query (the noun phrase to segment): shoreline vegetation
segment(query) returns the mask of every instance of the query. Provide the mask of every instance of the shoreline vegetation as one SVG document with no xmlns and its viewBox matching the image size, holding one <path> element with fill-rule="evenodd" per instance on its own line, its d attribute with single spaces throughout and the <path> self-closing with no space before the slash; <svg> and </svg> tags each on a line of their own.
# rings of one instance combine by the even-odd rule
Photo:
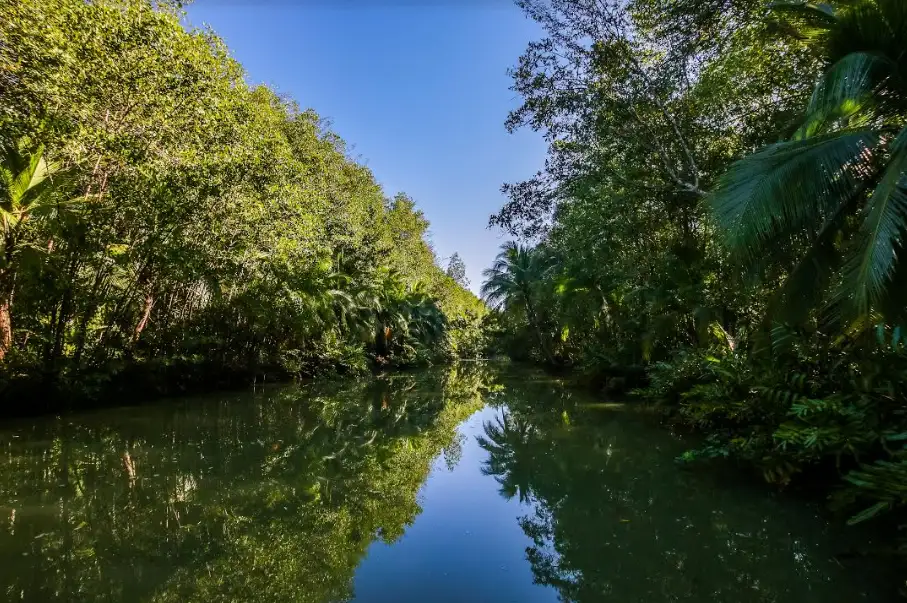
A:
<svg viewBox="0 0 907 603">
<path fill-rule="evenodd" d="M 247 85 L 245 73 L 213 31 L 189 28 L 178 3 L 140 0 L 50 0 L 42 3 L 10 2 L 0 9 L 0 213 L 3 222 L 0 261 L 0 394 L 5 414 L 31 414 L 93 403 L 126 393 L 148 397 L 250 382 L 259 375 L 286 378 L 336 372 L 356 375 L 375 368 L 417 365 L 478 355 L 486 306 L 467 290 L 463 262 L 455 255 L 443 270 L 427 237 L 429 224 L 413 200 L 402 193 L 389 197 L 320 116 L 263 86 Z"/>
<path fill-rule="evenodd" d="M 13 416 L 100 405 L 127 392 L 147 399 L 271 379 L 401 368 L 498 354 L 579 375 L 601 390 L 656 404 L 670 423 L 705 434 L 705 446 L 682 455 L 681 462 L 731 461 L 779 488 L 816 483 L 855 525 L 871 520 L 907 524 L 907 349 L 907 272 L 901 260 L 907 228 L 907 4 L 901 0 L 856 0 L 822 3 L 751 0 L 516 0 L 544 32 L 510 70 L 521 104 L 505 122 L 510 131 L 525 127 L 542 132 L 550 146 L 545 168 L 528 181 L 504 185 L 508 200 L 490 222 L 514 236 L 485 274 L 481 300 L 471 293 L 458 255 L 443 268 L 428 239 L 429 221 L 406 194 L 388 195 L 321 117 L 264 86 L 254 86 L 214 32 L 188 27 L 179 2 L 167 0 L 44 0 L 0 5 L 0 415 Z M 907 553 L 903 538 L 887 550 Z"/>
<path fill-rule="evenodd" d="M 517 0 L 519 7 L 544 30 L 512 68 L 513 88 L 523 102 L 507 119 L 507 128 L 541 131 L 550 145 L 545 167 L 534 178 L 504 186 L 509 199 L 490 222 L 513 236 L 485 275 L 482 296 L 494 310 L 489 322 L 500 350 L 514 358 L 574 372 L 600 388 L 659 406 L 670 424 L 704 434 L 704 445 L 681 456 L 681 462 L 729 461 L 778 488 L 811 487 L 855 525 L 872 520 L 895 526 L 890 544 L 867 546 L 866 554 L 905 555 L 907 548 L 907 355 L 904 327 L 907 323 L 907 265 L 902 261 L 907 224 L 907 8 L 903 0 L 860 0 L 823 3 L 751 0 L 632 0 L 628 1 Z"/>
</svg>

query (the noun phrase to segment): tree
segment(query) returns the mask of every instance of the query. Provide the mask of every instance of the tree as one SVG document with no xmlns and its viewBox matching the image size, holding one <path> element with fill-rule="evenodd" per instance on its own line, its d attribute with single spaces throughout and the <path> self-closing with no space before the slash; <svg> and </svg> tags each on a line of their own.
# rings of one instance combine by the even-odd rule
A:
<svg viewBox="0 0 907 603">
<path fill-rule="evenodd" d="M 16 372 L 0 366 L 0 379 L 47 380 L 79 392 L 84 382 L 129 383 L 129 371 L 148 371 L 150 380 L 224 374 L 244 379 L 252 373 L 313 374 L 326 370 L 363 370 L 377 351 L 397 364 L 452 357 L 456 337 L 447 337 L 448 329 L 471 329 L 465 316 L 485 312 L 480 301 L 445 274 L 430 245 L 427 219 L 412 199 L 401 193 L 389 199 L 370 171 L 349 155 L 347 145 L 317 114 L 263 86 L 248 86 L 244 72 L 215 33 L 189 26 L 178 2 L 143 0 L 52 0 L 33 6 L 20 2 L 0 2 L 0 145 L 3 149 L 4 258 L 0 267 L 0 356 L 16 346 Z M 53 189 L 66 174 L 67 196 L 88 201 L 76 211 L 63 212 L 62 198 L 50 192 L 51 167 L 35 144 L 20 148 L 18 141 L 43 141 L 60 167 Z M 380 341 L 374 337 L 381 312 L 386 313 Z"/>
<path fill-rule="evenodd" d="M 905 61 L 907 2 L 891 0 L 849 0 L 831 3 L 745 0 L 521 0 L 516 3 L 544 29 L 543 39 L 531 42 L 510 75 L 523 103 L 507 118 L 507 128 L 528 127 L 543 133 L 549 143 L 548 160 L 535 178 L 504 186 L 509 199 L 490 222 L 534 244 L 499 257 L 482 291 L 491 304 L 505 309 L 499 317 L 501 347 L 515 358 L 555 358 L 609 390 L 649 384 L 636 392 L 663 405 L 675 420 L 705 432 L 709 445 L 684 455 L 685 459 L 731 457 L 752 464 L 770 483 L 788 483 L 811 468 L 856 468 L 849 496 L 865 503 L 855 521 L 905 504 L 890 481 L 903 472 L 904 452 L 887 439 L 905 431 L 907 376 L 903 326 L 907 307 L 907 271 L 902 262 L 907 224 L 907 116 Z M 515 270 L 536 253 L 555 260 L 544 271 Z"/>
<path fill-rule="evenodd" d="M 900 261 L 907 229 L 907 83 L 903 53 L 907 43 L 907 4 L 900 0 L 864 1 L 816 5 L 810 2 L 779 3 L 777 10 L 791 15 L 795 33 L 807 39 L 824 57 L 827 67 L 810 100 L 804 122 L 791 140 L 770 145 L 734 164 L 721 179 L 711 202 L 716 219 L 726 233 L 728 244 L 752 265 L 768 254 L 790 253 L 798 259 L 782 290 L 784 317 L 802 321 L 807 310 L 818 302 L 839 270 L 843 270 L 833 301 L 851 317 L 877 310 L 893 321 L 904 319 L 907 270 Z M 861 222 L 855 233 L 851 224 Z"/>
<path fill-rule="evenodd" d="M 490 221 L 517 236 L 534 237 L 546 233 L 553 210 L 574 198 L 587 196 L 592 188 L 600 194 L 625 190 L 644 193 L 647 201 L 674 214 L 674 220 L 692 230 L 701 224 L 699 202 L 714 181 L 716 163 L 724 169 L 729 155 L 752 140 L 777 138 L 776 132 L 765 130 L 796 108 L 804 91 L 795 76 L 809 78 L 812 62 L 799 47 L 777 42 L 768 24 L 759 18 L 762 0 L 518 0 L 517 5 L 544 30 L 544 38 L 530 43 L 510 74 L 523 103 L 507 117 L 507 130 L 529 127 L 543 133 L 550 146 L 544 169 L 527 181 L 503 185 L 509 200 Z M 745 82 L 737 78 L 746 70 Z"/>
<path fill-rule="evenodd" d="M 483 299 L 493 308 L 513 312 L 524 311 L 541 349 L 549 362 L 555 361 L 542 330 L 542 323 L 538 311 L 538 303 L 539 289 L 552 267 L 551 257 L 542 249 L 533 249 L 511 242 L 503 245 L 492 266 L 482 272 L 485 279 L 481 289 Z"/>
<path fill-rule="evenodd" d="M 43 145 L 28 151 L 26 141 L 21 140 L 4 149 L 0 166 L 0 218 L 3 230 L 2 255 L 0 266 L 0 361 L 4 360 L 12 345 L 12 332 L 11 309 L 15 288 L 23 228 L 31 217 L 45 215 L 53 211 L 62 182 L 62 178 L 53 179 L 55 175 L 59 176 L 59 165 L 46 162 Z"/>
<path fill-rule="evenodd" d="M 446 273 L 452 279 L 463 288 L 468 288 L 469 284 L 469 280 L 466 275 L 466 269 L 465 264 L 457 252 L 453 252 L 455 253 L 450 257 Z"/>
</svg>

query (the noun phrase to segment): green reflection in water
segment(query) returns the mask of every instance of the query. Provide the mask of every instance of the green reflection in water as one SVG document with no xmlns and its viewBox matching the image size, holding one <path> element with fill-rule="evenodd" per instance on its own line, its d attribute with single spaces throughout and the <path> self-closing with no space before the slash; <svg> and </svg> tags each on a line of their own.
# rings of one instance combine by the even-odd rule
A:
<svg viewBox="0 0 907 603">
<path fill-rule="evenodd" d="M 628 408 L 589 406 L 589 400 L 551 380 L 475 363 L 452 368 L 391 376 L 362 383 L 277 388 L 20 423 L 0 430 L 0 512 L 5 521 L 0 537 L 0 601 L 296 601 L 326 603 L 345 600 L 410 602 L 447 601 L 601 601 L 883 601 L 882 581 L 858 566 L 840 565 L 832 558 L 843 538 L 803 503 L 769 496 L 764 489 L 709 473 L 679 470 L 672 460 L 686 445 L 661 428 L 638 420 Z M 502 570 L 485 559 L 518 559 L 527 566 L 502 578 Z M 443 585 L 430 576 L 458 575 Z M 425 575 L 407 575 L 407 567 L 423 568 Z M 485 524 L 479 533 L 466 535 L 464 529 Z M 548 588 L 527 588 L 531 579 Z"/>
<path fill-rule="evenodd" d="M 349 598 L 352 575 L 367 546 L 376 538 L 389 542 L 399 537 L 420 511 L 415 497 L 435 457 L 454 440 L 456 426 L 481 406 L 482 366 L 467 369 L 396 375 L 366 384 L 348 384 L 341 388 L 281 388 L 254 395 L 223 396 L 78 416 L 3 432 L 0 472 L 6 528 L 0 538 L 0 599 L 35 601 L 335 601 Z"/>
<path fill-rule="evenodd" d="M 510 379 L 507 390 L 493 397 L 500 409 L 495 419 L 487 421 L 477 443 L 489 454 L 482 471 L 498 481 L 502 496 L 519 499 L 529 509 L 518 521 L 533 544 L 526 550 L 536 582 L 556 588 L 564 602 L 641 601 L 829 602 L 894 600 L 885 587 L 895 582 L 870 562 L 848 568 L 834 556 L 846 547 L 846 535 L 837 523 L 822 518 L 816 509 L 800 501 L 770 495 L 762 486 L 736 475 L 681 469 L 673 459 L 689 445 L 621 405 L 598 405 L 551 379 Z"/>
</svg>

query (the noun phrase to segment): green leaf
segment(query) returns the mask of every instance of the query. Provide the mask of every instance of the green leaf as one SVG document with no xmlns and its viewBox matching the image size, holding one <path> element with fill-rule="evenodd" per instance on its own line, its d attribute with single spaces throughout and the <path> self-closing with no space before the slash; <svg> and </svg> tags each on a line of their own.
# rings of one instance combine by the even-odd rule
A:
<svg viewBox="0 0 907 603">
<path fill-rule="evenodd" d="M 710 200 L 716 220 L 726 233 L 729 246 L 752 261 L 779 236 L 787 236 L 823 222 L 823 216 L 830 214 L 851 197 L 869 169 L 869 151 L 879 142 L 879 134 L 868 130 L 849 130 L 796 141 L 771 145 L 735 163 L 722 177 Z"/>
<path fill-rule="evenodd" d="M 768 4 L 771 10 L 793 14 L 800 16 L 816 18 L 832 26 L 837 21 L 834 8 L 832 5 L 822 2 L 817 3 L 804 0 L 776 0 Z"/>
<path fill-rule="evenodd" d="M 879 502 L 851 517 L 847 522 L 848 525 L 855 525 L 861 523 L 874 517 L 881 512 L 890 509 L 890 503 L 886 502 Z"/>
<path fill-rule="evenodd" d="M 836 120 L 853 116 L 862 112 L 866 112 L 873 107 L 875 97 L 874 93 L 885 76 L 891 72 L 891 61 L 880 54 L 865 52 L 855 52 L 847 55 L 836 63 L 828 70 L 815 88 L 807 110 L 807 120 L 794 138 L 800 139 L 812 136 L 823 131 Z"/>
<path fill-rule="evenodd" d="M 42 183 L 48 174 L 46 163 L 43 156 L 44 147 L 42 144 L 28 156 L 28 163 L 23 170 L 16 175 L 9 189 L 10 196 L 12 205 L 11 209 L 14 213 L 20 210 L 20 205 L 24 200 L 30 189 L 33 189 Z"/>
<path fill-rule="evenodd" d="M 864 313 L 883 297 L 897 261 L 896 248 L 902 244 L 907 225 L 907 127 L 898 134 L 891 148 L 891 157 L 882 178 L 870 197 L 864 211 L 866 216 L 862 226 L 859 249 L 847 266 L 842 296 L 851 296 L 858 311 Z"/>
<path fill-rule="evenodd" d="M 797 36 L 803 38 L 813 38 L 826 32 L 837 24 L 836 12 L 832 6 L 826 3 L 818 3 L 801 0 L 777 0 L 768 4 L 772 11 L 794 18 L 797 22 L 789 24 L 794 27 Z"/>
</svg>

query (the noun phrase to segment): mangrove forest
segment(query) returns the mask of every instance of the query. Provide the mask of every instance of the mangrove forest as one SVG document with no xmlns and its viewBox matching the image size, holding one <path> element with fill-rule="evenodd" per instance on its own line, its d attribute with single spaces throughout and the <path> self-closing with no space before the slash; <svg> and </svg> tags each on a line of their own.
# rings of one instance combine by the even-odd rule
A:
<svg viewBox="0 0 907 603">
<path fill-rule="evenodd" d="M 341 24 L 358 10 L 413 28 L 414 40 L 456 41 L 458 70 L 424 71 L 439 49 L 355 27 L 326 32 L 324 55 L 292 59 L 263 54 L 247 70 L 214 27 L 195 25 L 193 4 L 176 0 L 0 0 L 0 599 L 11 601 L 278 601 L 406 603 L 670 601 L 780 603 L 893 602 L 907 598 L 907 272 L 901 263 L 907 248 L 907 0 L 515 0 L 515 5 L 270 7 L 266 14 L 300 27 L 319 10 Z M 462 95 L 429 149 L 395 149 L 390 164 L 415 153 L 437 164 L 456 161 L 454 145 L 491 97 L 487 89 L 461 90 L 480 48 L 509 48 L 516 39 L 523 51 L 497 66 L 513 103 L 496 118 L 500 132 L 539 140 L 542 155 L 521 180 L 501 177 L 491 198 L 463 199 L 459 211 L 481 207 L 482 223 L 471 233 L 435 200 L 390 189 L 400 181 L 363 159 L 334 123 L 275 85 L 258 84 L 265 63 L 293 60 L 300 72 L 345 50 L 349 62 L 397 44 L 413 59 L 386 66 L 412 80 L 407 129 L 423 129 L 444 92 L 419 78 L 442 77 Z M 482 39 L 429 30 L 437 23 L 487 33 Z M 382 102 L 365 84 L 351 106 Z M 485 267 L 472 262 L 495 236 Z M 502 14 L 529 29 L 498 28 Z M 237 19 L 233 29 L 250 31 L 261 25 Z"/>
</svg>

